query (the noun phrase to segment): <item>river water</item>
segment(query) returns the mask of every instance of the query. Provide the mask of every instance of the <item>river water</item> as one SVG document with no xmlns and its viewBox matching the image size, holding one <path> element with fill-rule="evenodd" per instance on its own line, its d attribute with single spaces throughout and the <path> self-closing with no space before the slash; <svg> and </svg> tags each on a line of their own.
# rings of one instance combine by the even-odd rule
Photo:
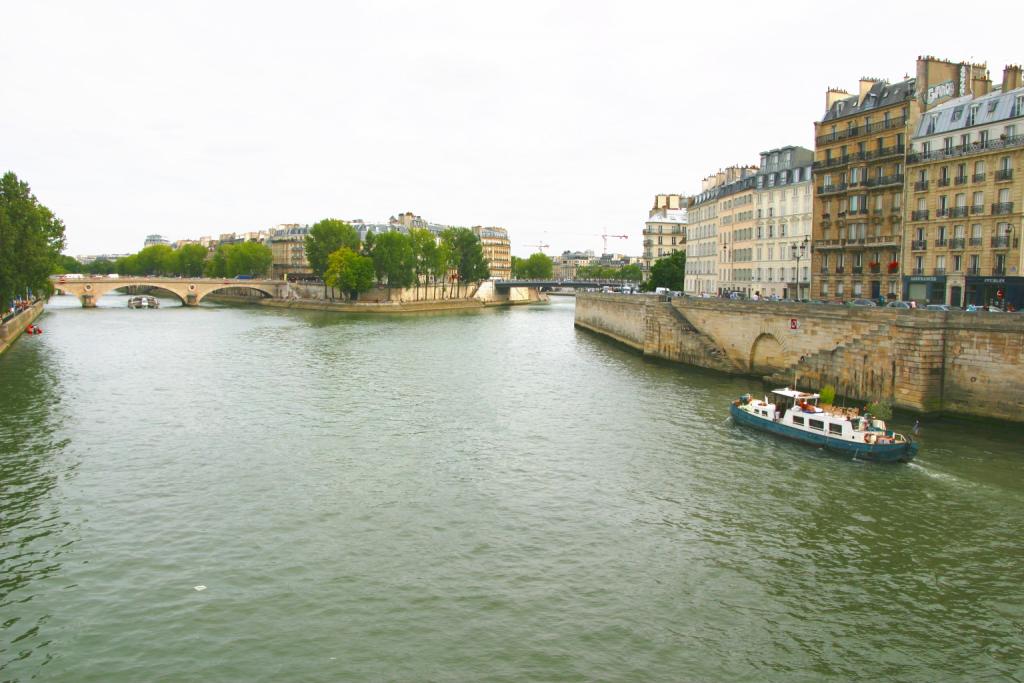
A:
<svg viewBox="0 0 1024 683">
<path fill-rule="evenodd" d="M 96 311 L 57 296 L 39 322 L 45 334 L 21 339 L 0 361 L 0 680 L 103 681 L 669 681 L 1024 680 L 1024 430 L 923 419 L 922 452 L 912 465 L 864 465 L 733 425 L 727 418 L 728 400 L 755 387 L 751 381 L 655 362 L 573 327 L 573 299 L 555 299 L 550 305 L 409 317 L 362 317 L 213 305 L 128 311 L 124 296 L 107 296 Z"/>
</svg>

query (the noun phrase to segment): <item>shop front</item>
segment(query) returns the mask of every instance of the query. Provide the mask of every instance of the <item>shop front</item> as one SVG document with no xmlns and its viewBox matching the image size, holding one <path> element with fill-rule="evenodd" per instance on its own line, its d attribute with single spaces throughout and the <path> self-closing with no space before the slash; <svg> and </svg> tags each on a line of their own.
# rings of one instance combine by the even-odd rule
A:
<svg viewBox="0 0 1024 683">
<path fill-rule="evenodd" d="M 1022 310 L 1024 306 L 1024 277 L 1014 277 L 994 276 L 990 277 L 968 276 L 966 280 L 966 288 L 964 306 L 971 304 L 978 306 L 996 306 L 1000 308 L 1006 308 L 1011 305 L 1013 310 Z"/>
<path fill-rule="evenodd" d="M 903 301 L 915 301 L 919 305 L 947 303 L 946 298 L 946 276 L 935 276 L 913 275 L 903 277 Z"/>
</svg>

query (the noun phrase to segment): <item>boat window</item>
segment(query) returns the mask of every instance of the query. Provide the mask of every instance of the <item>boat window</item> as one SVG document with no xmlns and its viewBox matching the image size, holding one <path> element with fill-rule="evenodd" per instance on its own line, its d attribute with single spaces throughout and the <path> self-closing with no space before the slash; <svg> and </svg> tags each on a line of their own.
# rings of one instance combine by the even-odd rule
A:
<svg viewBox="0 0 1024 683">
<path fill-rule="evenodd" d="M 829 423 L 829 432 L 833 434 L 842 434 L 842 425 L 834 423 Z"/>
<path fill-rule="evenodd" d="M 813 419 L 809 419 L 808 423 L 811 429 L 824 430 L 824 422 L 820 420 Z"/>
<path fill-rule="evenodd" d="M 794 415 L 793 417 L 792 415 L 792 420 L 793 424 L 805 425 L 804 424 L 804 419 L 802 416 L 798 416 Z"/>
</svg>

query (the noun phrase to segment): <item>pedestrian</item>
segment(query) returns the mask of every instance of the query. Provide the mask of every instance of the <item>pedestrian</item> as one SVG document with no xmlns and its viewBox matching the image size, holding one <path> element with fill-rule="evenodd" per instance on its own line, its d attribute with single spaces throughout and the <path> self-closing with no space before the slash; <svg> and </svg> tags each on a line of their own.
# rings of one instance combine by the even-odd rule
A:
<svg viewBox="0 0 1024 683">
<path fill-rule="evenodd" d="M 919 434 L 920 428 L 920 424 L 919 420 L 915 420 L 915 423 L 913 427 L 913 433 L 915 436 Z"/>
</svg>

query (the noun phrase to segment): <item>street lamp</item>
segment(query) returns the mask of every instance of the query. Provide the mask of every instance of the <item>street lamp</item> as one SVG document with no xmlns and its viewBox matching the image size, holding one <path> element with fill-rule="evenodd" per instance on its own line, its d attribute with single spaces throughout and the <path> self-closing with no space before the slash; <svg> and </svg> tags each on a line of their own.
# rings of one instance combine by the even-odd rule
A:
<svg viewBox="0 0 1024 683">
<path fill-rule="evenodd" d="M 806 255 L 809 243 L 808 239 L 805 235 L 803 242 L 798 245 L 796 244 L 791 244 L 791 250 L 792 256 L 796 261 L 796 283 L 797 287 L 796 300 L 800 302 L 801 298 L 800 259 Z"/>
<path fill-rule="evenodd" d="M 723 249 L 722 266 L 720 274 L 720 284 L 722 285 L 720 288 L 720 293 L 724 294 L 726 291 L 724 277 L 726 270 L 726 265 L 728 261 L 728 246 L 725 244 L 723 244 Z"/>
</svg>

